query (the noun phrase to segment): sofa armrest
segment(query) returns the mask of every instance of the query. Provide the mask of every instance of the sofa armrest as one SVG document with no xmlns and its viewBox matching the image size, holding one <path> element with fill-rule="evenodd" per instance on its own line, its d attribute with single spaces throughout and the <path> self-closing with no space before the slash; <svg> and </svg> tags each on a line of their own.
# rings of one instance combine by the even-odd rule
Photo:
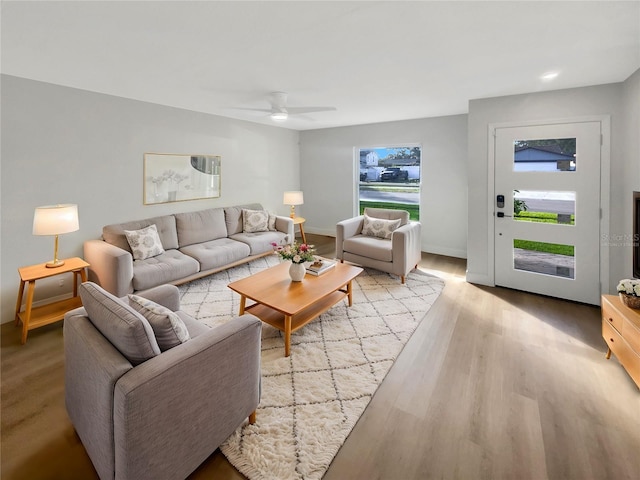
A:
<svg viewBox="0 0 640 480">
<path fill-rule="evenodd" d="M 410 222 L 393 231 L 391 239 L 392 243 L 392 255 L 394 266 L 394 271 L 400 275 L 403 275 L 411 270 L 414 266 L 418 264 L 421 258 L 421 224 L 418 222 Z"/>
<path fill-rule="evenodd" d="M 165 284 L 142 291 L 135 292 L 136 294 L 163 306 L 174 312 L 178 311 L 180 308 L 180 296 L 178 287 L 170 284 Z"/>
<path fill-rule="evenodd" d="M 185 478 L 221 444 L 258 406 L 260 394 L 260 358 L 261 322 L 256 317 L 247 314 L 202 334 L 139 365 L 122 377 L 116 385 L 114 396 L 114 424 L 117 472 L 116 478 L 154 479 L 159 478 Z"/>
<path fill-rule="evenodd" d="M 355 217 L 338 222 L 336 226 L 336 258 L 343 260 L 343 244 L 344 240 L 361 233 L 363 224 L 364 216 L 360 214 L 360 216 Z"/>
<path fill-rule="evenodd" d="M 101 240 L 89 240 L 84 243 L 84 259 L 91 265 L 88 269 L 88 280 L 96 283 L 109 292 L 118 297 L 122 297 L 133 292 L 133 259 L 131 254 L 127 251 Z"/>
<path fill-rule="evenodd" d="M 289 217 L 277 216 L 275 226 L 276 230 L 286 234 L 288 243 L 292 244 L 295 238 L 294 233 L 294 229 L 293 220 Z"/>
<path fill-rule="evenodd" d="M 114 478 L 115 456 L 113 429 L 113 393 L 117 380 L 133 367 L 93 325 L 87 316 L 84 308 L 79 308 L 66 313 L 63 325 L 64 351 L 65 404 L 70 419 L 76 431 L 89 455 L 100 478 Z"/>
</svg>

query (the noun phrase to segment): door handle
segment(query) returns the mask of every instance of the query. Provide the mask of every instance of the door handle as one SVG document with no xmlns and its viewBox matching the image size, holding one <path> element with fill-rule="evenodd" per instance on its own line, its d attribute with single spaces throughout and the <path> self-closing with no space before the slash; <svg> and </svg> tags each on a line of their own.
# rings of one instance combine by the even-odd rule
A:
<svg viewBox="0 0 640 480">
<path fill-rule="evenodd" d="M 501 212 L 497 212 L 496 214 L 498 218 L 508 217 L 512 217 L 512 215 L 507 215 L 503 212 L 499 211 Z"/>
</svg>

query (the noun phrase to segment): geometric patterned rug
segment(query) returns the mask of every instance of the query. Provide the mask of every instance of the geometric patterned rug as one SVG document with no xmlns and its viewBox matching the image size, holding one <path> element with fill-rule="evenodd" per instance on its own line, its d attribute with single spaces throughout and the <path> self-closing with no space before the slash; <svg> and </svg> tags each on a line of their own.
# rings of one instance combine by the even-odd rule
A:
<svg viewBox="0 0 640 480">
<path fill-rule="evenodd" d="M 403 286 L 398 277 L 367 268 L 353 281 L 353 307 L 348 307 L 345 299 L 291 336 L 291 357 L 284 357 L 283 333 L 263 323 L 261 364 L 262 374 L 261 400 L 255 425 L 243 424 L 220 446 L 221 451 L 240 472 L 252 480 L 320 479 L 324 474 L 412 333 L 439 295 L 444 285 L 442 279 L 417 271 L 410 272 Z M 240 296 L 226 287 L 229 283 L 277 264 L 279 258 L 270 256 L 180 286 L 181 308 L 207 325 L 214 327 L 231 320 L 238 312 Z"/>
</svg>

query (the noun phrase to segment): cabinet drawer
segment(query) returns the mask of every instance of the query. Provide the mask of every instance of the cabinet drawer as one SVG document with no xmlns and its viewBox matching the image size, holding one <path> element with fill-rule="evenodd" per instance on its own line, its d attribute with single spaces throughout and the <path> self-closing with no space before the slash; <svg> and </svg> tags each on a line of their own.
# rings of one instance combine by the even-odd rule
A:
<svg viewBox="0 0 640 480">
<path fill-rule="evenodd" d="M 616 330 L 611 327 L 608 323 L 603 321 L 602 329 L 603 331 L 603 337 L 607 344 L 618 360 L 618 361 L 632 378 L 638 387 L 640 387 L 640 356 L 631 350 L 630 346 L 625 341 Z"/>
<path fill-rule="evenodd" d="M 602 327 L 602 335 L 605 341 L 614 354 L 619 358 L 618 352 L 624 348 L 624 342 L 620 334 L 603 318 Z"/>
<path fill-rule="evenodd" d="M 621 333 L 625 340 L 627 341 L 631 348 L 633 350 L 640 355 L 640 329 L 629 320 L 627 318 L 624 322 Z"/>
<path fill-rule="evenodd" d="M 607 323 L 611 325 L 619 332 L 621 332 L 623 327 L 623 319 L 617 311 L 605 300 L 602 304 L 602 311 L 603 323 Z"/>
</svg>

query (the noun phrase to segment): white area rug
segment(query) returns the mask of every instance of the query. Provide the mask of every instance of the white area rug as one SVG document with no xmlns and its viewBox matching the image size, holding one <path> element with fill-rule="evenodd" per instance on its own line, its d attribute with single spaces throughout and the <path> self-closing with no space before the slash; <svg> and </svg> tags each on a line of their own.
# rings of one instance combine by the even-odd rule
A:
<svg viewBox="0 0 640 480">
<path fill-rule="evenodd" d="M 441 279 L 416 271 L 408 275 L 405 285 L 400 284 L 399 278 L 370 269 L 366 269 L 353 283 L 353 307 L 348 307 L 345 300 L 292 335 L 290 357 L 284 358 L 284 342 L 282 333 L 263 323 L 262 338 L 262 394 L 255 425 L 242 425 L 219 449 L 239 471 L 252 480 L 321 479 L 327 469 L 410 336 L 445 286 Z M 230 321 L 238 312 L 239 296 L 227 288 L 227 284 L 276 264 L 278 258 L 266 257 L 244 265 L 180 286 L 182 309 L 211 327 Z"/>
</svg>

